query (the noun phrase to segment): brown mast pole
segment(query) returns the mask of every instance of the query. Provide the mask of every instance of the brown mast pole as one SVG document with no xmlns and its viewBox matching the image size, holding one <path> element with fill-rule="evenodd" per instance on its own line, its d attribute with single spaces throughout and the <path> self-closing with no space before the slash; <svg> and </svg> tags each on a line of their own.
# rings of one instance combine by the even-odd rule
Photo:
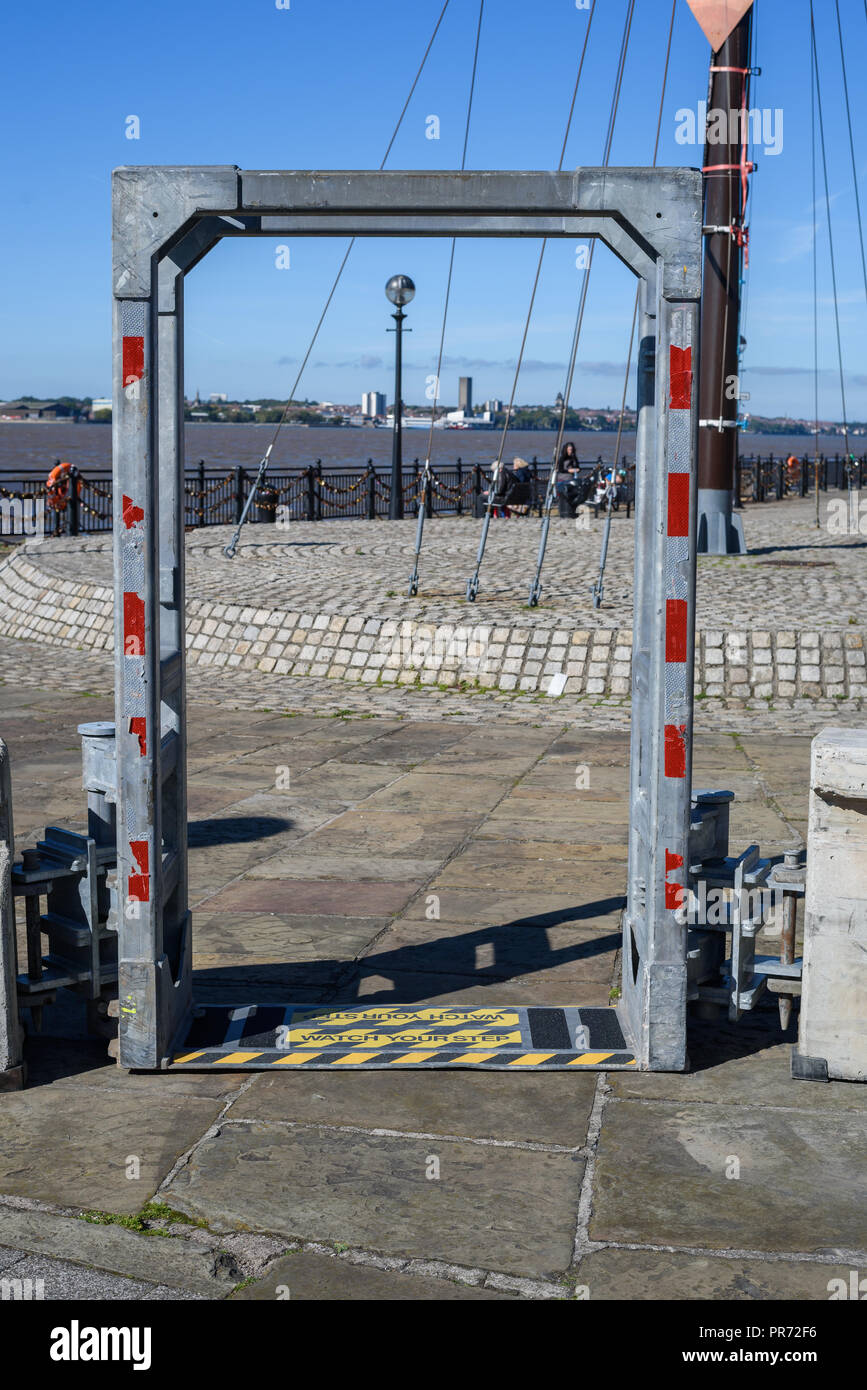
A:
<svg viewBox="0 0 867 1390">
<path fill-rule="evenodd" d="M 698 460 L 698 552 L 718 555 L 746 553 L 742 521 L 732 511 L 739 443 L 739 364 L 741 285 L 745 240 L 746 173 L 742 170 L 748 138 L 749 78 L 752 32 L 752 11 L 750 7 L 711 58 L 705 152 L 705 225 L 704 250 L 699 401 L 701 419 Z"/>
</svg>

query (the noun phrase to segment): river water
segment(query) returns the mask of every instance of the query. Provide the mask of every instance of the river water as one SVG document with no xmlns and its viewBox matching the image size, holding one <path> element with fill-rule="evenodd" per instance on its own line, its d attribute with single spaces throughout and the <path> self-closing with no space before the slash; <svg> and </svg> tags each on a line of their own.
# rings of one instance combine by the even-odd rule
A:
<svg viewBox="0 0 867 1390">
<path fill-rule="evenodd" d="M 59 458 L 75 464 L 86 474 L 111 471 L 111 427 L 107 424 L 60 422 L 33 423 L 1 422 L 0 427 L 0 473 L 8 475 L 46 474 Z M 282 428 L 270 460 L 275 471 L 305 467 L 321 458 L 324 469 L 358 468 L 371 459 L 377 468 L 388 468 L 391 460 L 391 430 L 362 427 L 308 427 L 288 424 Z M 222 470 L 239 465 L 254 470 L 273 435 L 274 425 L 189 423 L 185 427 L 187 467 L 195 466 L 201 458 L 208 465 Z M 451 468 L 459 456 L 464 464 L 489 463 L 496 456 L 500 441 L 500 431 L 437 431 L 434 436 L 433 464 Z M 741 455 L 812 456 L 814 440 L 807 436 L 757 435 L 746 433 L 742 436 Z M 547 431 L 514 431 L 509 434 L 505 456 L 508 461 L 517 456 L 549 462 L 557 434 Z M 617 433 L 577 431 L 571 435 L 581 461 L 613 460 Z M 429 432 L 413 429 L 404 431 L 403 450 L 405 465 L 425 456 Z M 820 436 L 820 451 L 831 456 L 844 451 L 844 441 L 838 436 Z M 623 435 L 621 453 L 633 460 L 636 436 L 630 433 Z M 856 452 L 863 452 L 864 440 L 855 441 Z"/>
</svg>

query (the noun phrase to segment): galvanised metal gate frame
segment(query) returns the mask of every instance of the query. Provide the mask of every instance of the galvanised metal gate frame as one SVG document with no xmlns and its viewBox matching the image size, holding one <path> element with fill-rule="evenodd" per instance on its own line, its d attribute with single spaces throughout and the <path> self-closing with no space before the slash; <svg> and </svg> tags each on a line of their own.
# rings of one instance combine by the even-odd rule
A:
<svg viewBox="0 0 867 1390">
<path fill-rule="evenodd" d="M 641 1068 L 679 1070 L 686 1065 L 686 930 L 675 917 L 688 876 L 693 692 L 699 299 L 701 286 L 702 178 L 698 169 L 581 168 L 573 172 L 342 172 L 242 171 L 235 167 L 122 167 L 113 174 L 113 294 L 117 790 L 119 928 L 120 1064 L 133 1070 L 166 1067 L 185 1033 L 192 1010 L 190 914 L 187 905 L 183 489 L 183 284 L 185 275 L 225 236 L 433 236 L 599 238 L 642 280 L 636 463 L 635 592 L 628 897 L 624 916 L 623 989 L 618 1011 L 626 1040 Z"/>
</svg>

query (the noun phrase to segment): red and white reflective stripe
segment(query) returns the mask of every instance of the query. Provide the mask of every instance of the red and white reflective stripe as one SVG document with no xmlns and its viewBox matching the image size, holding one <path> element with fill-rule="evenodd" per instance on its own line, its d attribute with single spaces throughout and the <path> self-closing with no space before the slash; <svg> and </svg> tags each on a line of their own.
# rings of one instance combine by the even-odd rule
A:
<svg viewBox="0 0 867 1390">
<path fill-rule="evenodd" d="M 143 662 L 146 651 L 146 615 L 143 595 L 144 579 L 142 525 L 145 519 L 145 511 L 132 497 L 122 494 L 122 569 L 124 585 L 122 596 L 122 648 L 126 669 L 123 687 L 124 695 L 123 710 L 128 732 L 137 739 L 139 756 L 146 757 L 148 744 Z"/>
<path fill-rule="evenodd" d="M 145 653 L 145 612 L 143 599 L 138 593 L 126 591 L 123 594 L 123 651 L 125 657 L 142 657 Z"/>
<path fill-rule="evenodd" d="M 691 505 L 692 400 L 693 392 L 692 346 L 687 340 L 689 322 L 686 312 L 672 314 L 672 341 L 669 365 L 669 409 L 667 434 L 665 600 L 664 739 L 663 766 L 666 779 L 681 780 L 686 778 L 688 759 L 687 734 L 687 689 L 689 645 L 689 540 Z M 683 854 L 665 848 L 664 900 L 666 909 L 675 911 L 680 907 L 685 889 L 682 882 L 672 881 L 675 875 L 682 880 L 684 869 Z"/>
<path fill-rule="evenodd" d="M 122 518 L 125 529 L 129 530 L 138 522 L 144 520 L 144 511 L 135 505 L 131 498 L 124 494 L 122 497 Z"/>
<path fill-rule="evenodd" d="M 126 476 L 126 490 L 121 492 L 117 531 L 120 576 L 121 722 L 118 729 L 119 753 L 125 769 L 120 781 L 127 901 L 151 905 L 151 867 L 157 853 L 153 844 L 153 829 L 147 809 L 152 800 L 151 780 L 156 739 L 148 725 L 147 692 L 153 633 L 148 626 L 146 594 L 145 556 L 148 550 L 149 509 L 136 476 Z M 146 378 L 148 318 L 148 305 L 142 301 L 123 301 L 120 310 L 121 348 L 121 411 L 140 410 L 143 389 L 136 386 Z"/>
<path fill-rule="evenodd" d="M 146 306 L 142 301 L 123 301 L 121 309 L 122 355 L 122 384 L 124 388 L 133 383 L 141 380 L 145 370 L 145 357 L 144 342 Z"/>
<path fill-rule="evenodd" d="M 674 341 L 670 349 L 670 390 L 667 462 L 666 551 L 665 578 L 666 609 L 665 634 L 664 772 L 666 777 L 683 779 L 686 775 L 686 728 L 685 719 L 688 647 L 688 559 L 689 555 L 691 412 L 693 382 L 691 345 L 681 345 Z M 686 314 L 673 314 L 673 338 L 682 337 L 688 329 Z"/>
<path fill-rule="evenodd" d="M 665 849 L 665 906 L 667 910 L 676 910 L 681 907 L 683 901 L 684 889 L 680 884 L 671 882 L 668 875 L 677 870 L 682 870 L 684 862 L 683 856 Z"/>
<path fill-rule="evenodd" d="M 150 860 L 149 845 L 146 839 L 130 840 L 129 845 L 131 857 L 138 871 L 128 875 L 128 899 L 146 903 L 150 901 Z"/>
</svg>

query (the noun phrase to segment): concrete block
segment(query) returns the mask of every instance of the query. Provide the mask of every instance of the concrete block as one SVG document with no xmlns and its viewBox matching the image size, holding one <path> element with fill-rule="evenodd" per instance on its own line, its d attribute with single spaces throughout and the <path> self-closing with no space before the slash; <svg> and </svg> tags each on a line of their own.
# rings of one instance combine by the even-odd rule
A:
<svg viewBox="0 0 867 1390">
<path fill-rule="evenodd" d="M 867 729 L 826 728 L 813 740 L 809 812 L 804 941 L 804 964 L 798 1054 L 824 1063 L 828 1078 L 867 1081 L 867 825 Z"/>
<path fill-rule="evenodd" d="M 10 769 L 6 744 L 0 739 L 0 1090 L 19 1089 L 23 1084 L 22 1048 L 23 1042 L 18 1015 L 16 985 L 17 964 L 16 957 L 15 920 L 10 877 L 13 852 L 13 834 Z"/>
</svg>

